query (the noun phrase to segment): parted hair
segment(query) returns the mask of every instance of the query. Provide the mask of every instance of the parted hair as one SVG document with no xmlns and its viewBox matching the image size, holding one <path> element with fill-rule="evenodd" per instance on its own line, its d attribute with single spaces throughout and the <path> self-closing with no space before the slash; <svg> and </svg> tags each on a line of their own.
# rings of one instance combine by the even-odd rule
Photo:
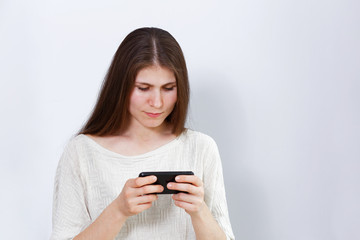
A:
<svg viewBox="0 0 360 240">
<path fill-rule="evenodd" d="M 139 71 L 144 68 L 156 65 L 167 68 L 174 73 L 177 83 L 177 100 L 173 110 L 165 120 L 172 126 L 172 131 L 175 135 L 179 135 L 184 131 L 187 114 L 190 93 L 187 69 L 183 53 L 179 44 L 171 34 L 164 30 L 157 28 L 139 28 L 127 35 L 118 48 L 114 56 L 104 80 L 96 103 L 90 117 L 79 132 L 79 134 L 88 134 L 100 136 L 104 136 L 118 134 L 126 130 L 129 124 L 130 116 L 129 109 L 130 95 L 134 87 L 135 80 Z"/>
</svg>

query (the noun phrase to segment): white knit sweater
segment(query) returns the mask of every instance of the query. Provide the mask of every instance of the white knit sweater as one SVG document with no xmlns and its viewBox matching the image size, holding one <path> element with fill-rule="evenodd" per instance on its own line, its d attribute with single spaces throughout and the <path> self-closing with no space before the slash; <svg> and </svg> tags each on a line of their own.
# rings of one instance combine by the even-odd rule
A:
<svg viewBox="0 0 360 240">
<path fill-rule="evenodd" d="M 191 130 L 187 130 L 174 140 L 150 152 L 136 156 L 124 156 L 106 149 L 85 135 L 78 135 L 69 142 L 59 162 L 55 179 L 53 210 L 53 229 L 51 239 L 55 240 L 72 239 L 96 219 L 101 213 L 120 193 L 126 181 L 130 178 L 135 178 L 143 171 L 178 171 L 183 170 L 192 171 L 204 182 L 205 200 L 214 217 L 229 239 L 234 239 L 229 219 L 225 193 L 221 162 L 216 143 L 209 136 Z M 159 199 L 154 202 L 151 208 L 127 219 L 116 239 L 158 239 L 170 240 L 196 239 L 190 217 L 184 210 L 174 205 L 171 195 L 158 195 Z"/>
</svg>

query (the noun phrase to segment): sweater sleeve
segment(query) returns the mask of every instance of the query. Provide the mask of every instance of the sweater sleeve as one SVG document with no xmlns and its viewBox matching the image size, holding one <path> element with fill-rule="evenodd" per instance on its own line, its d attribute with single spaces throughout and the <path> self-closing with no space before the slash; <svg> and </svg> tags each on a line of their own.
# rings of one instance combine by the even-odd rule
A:
<svg viewBox="0 0 360 240">
<path fill-rule="evenodd" d="M 53 226 L 51 240 L 59 240 L 72 239 L 88 226 L 91 222 L 86 203 L 84 183 L 80 167 L 80 159 L 79 159 L 74 140 L 72 140 L 66 147 L 63 154 L 60 159 L 56 172 L 54 188 L 53 207 Z"/>
<path fill-rule="evenodd" d="M 232 240 L 235 239 L 232 229 L 229 217 L 224 184 L 222 165 L 217 145 L 213 139 L 210 139 L 209 147 L 206 152 L 207 152 L 207 156 L 204 163 L 204 178 L 203 180 L 205 189 L 205 201 L 213 215 L 215 219 L 223 230 L 226 235 L 228 240 Z"/>
</svg>

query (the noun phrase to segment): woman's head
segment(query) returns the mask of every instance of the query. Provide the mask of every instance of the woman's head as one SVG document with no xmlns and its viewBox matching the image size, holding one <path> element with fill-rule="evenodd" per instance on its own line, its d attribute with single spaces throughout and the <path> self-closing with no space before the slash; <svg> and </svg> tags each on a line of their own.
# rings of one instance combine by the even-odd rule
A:
<svg viewBox="0 0 360 240">
<path fill-rule="evenodd" d="M 167 117 L 165 121 L 173 127 L 172 132 L 177 135 L 183 131 L 187 113 L 189 98 L 189 87 L 187 70 L 185 60 L 181 48 L 175 39 L 166 31 L 156 28 L 141 28 L 132 32 L 123 40 L 115 54 L 102 86 L 98 99 L 92 114 L 80 133 L 97 135 L 101 136 L 106 135 L 110 135 L 125 131 L 129 124 L 130 117 L 129 108 L 131 94 L 134 88 L 135 80 L 139 72 L 143 69 L 156 66 L 170 70 L 174 74 L 176 81 L 177 99 L 172 112 Z"/>
</svg>

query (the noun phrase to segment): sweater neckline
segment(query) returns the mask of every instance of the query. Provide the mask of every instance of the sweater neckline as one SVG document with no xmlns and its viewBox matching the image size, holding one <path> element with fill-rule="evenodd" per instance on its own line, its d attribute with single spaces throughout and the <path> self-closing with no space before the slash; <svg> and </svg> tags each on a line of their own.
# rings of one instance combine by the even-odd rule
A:
<svg viewBox="0 0 360 240">
<path fill-rule="evenodd" d="M 110 156 L 124 159 L 140 159 L 150 157 L 161 152 L 165 151 L 170 148 L 174 145 L 176 145 L 178 141 L 182 140 L 181 139 L 185 134 L 188 130 L 189 129 L 185 129 L 181 134 L 172 140 L 162 145 L 155 149 L 145 153 L 137 155 L 129 156 L 118 153 L 106 148 L 98 143 L 93 139 L 83 134 L 78 135 L 81 136 L 86 141 L 94 147 L 100 152 Z"/>
</svg>

